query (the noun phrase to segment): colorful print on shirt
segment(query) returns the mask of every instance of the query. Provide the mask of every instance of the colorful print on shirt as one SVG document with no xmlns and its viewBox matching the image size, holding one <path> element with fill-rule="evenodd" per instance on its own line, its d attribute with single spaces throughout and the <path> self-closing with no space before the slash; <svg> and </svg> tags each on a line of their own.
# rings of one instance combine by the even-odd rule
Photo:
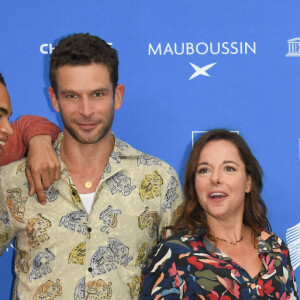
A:
<svg viewBox="0 0 300 300">
<path fill-rule="evenodd" d="M 150 299 L 182 299 L 186 300 L 191 299 L 220 299 L 224 300 L 235 299 L 298 299 L 297 287 L 287 247 L 279 237 L 272 233 L 263 230 L 258 237 L 258 244 L 259 256 L 262 260 L 263 264 L 260 272 L 254 279 L 240 266 L 210 243 L 206 237 L 206 232 L 199 229 L 199 234 L 192 236 L 182 233 L 163 242 L 156 247 L 148 258 L 143 273 L 143 287 L 141 295 L 141 300 Z"/>
<path fill-rule="evenodd" d="M 15 283 L 13 299 L 76 300 L 124 299 L 125 300 L 138 299 L 141 288 L 141 270 L 150 251 L 161 239 L 163 228 L 171 224 L 183 200 L 180 184 L 176 172 L 166 163 L 152 156 L 142 153 L 114 137 L 115 146 L 107 163 L 96 190 L 91 211 L 87 213 L 66 166 L 61 161 L 61 180 L 55 182 L 46 193 L 47 205 L 40 205 L 35 196 L 28 196 L 28 184 L 23 160 L 1 168 L 0 173 L 0 254 L 4 251 L 16 235 Z M 54 146 L 57 154 L 60 155 L 60 145 L 63 135 L 62 133 Z"/>
</svg>

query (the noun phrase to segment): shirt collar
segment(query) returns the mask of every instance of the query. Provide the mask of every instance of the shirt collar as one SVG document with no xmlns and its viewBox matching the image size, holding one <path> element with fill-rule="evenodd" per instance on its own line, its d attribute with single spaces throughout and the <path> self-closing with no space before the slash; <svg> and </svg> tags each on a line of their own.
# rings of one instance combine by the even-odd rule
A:
<svg viewBox="0 0 300 300">
<path fill-rule="evenodd" d="M 112 131 L 112 135 L 114 139 L 114 147 L 107 162 L 101 179 L 105 180 L 117 173 L 123 169 L 122 160 L 125 158 L 136 159 L 140 153 L 135 149 L 125 142 L 122 141 L 115 136 Z M 61 178 L 65 181 L 72 185 L 74 185 L 71 180 L 70 176 L 65 165 L 61 159 Z M 53 146 L 53 147 L 57 154 L 60 160 L 60 151 L 62 141 L 64 136 L 64 132 L 61 132 L 58 137 Z"/>
</svg>

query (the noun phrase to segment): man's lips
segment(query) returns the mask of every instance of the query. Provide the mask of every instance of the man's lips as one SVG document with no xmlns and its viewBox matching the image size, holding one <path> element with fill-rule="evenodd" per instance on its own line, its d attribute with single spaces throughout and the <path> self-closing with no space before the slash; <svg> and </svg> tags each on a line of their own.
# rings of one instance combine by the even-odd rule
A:
<svg viewBox="0 0 300 300">
<path fill-rule="evenodd" d="M 97 123 L 77 123 L 77 125 L 83 129 L 88 130 L 95 128 L 97 125 Z"/>
</svg>

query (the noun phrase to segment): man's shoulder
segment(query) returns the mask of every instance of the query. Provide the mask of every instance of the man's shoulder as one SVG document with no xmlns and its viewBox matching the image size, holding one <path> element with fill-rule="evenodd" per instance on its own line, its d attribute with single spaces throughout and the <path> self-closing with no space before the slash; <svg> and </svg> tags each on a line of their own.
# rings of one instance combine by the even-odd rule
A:
<svg viewBox="0 0 300 300">
<path fill-rule="evenodd" d="M 24 175 L 25 177 L 26 163 L 26 158 L 24 158 L 17 161 L 9 163 L 9 164 L 0 167 L 0 175 L 2 178 L 2 180 L 8 176 L 9 175 L 11 179 L 14 175 L 17 176 Z"/>
<path fill-rule="evenodd" d="M 138 167 L 145 167 L 154 166 L 157 168 L 168 169 L 173 170 L 173 167 L 169 164 L 163 160 L 155 156 L 141 151 L 135 148 L 129 144 L 115 137 L 115 149 L 120 150 L 125 157 L 131 160 L 136 160 L 136 163 Z"/>
</svg>

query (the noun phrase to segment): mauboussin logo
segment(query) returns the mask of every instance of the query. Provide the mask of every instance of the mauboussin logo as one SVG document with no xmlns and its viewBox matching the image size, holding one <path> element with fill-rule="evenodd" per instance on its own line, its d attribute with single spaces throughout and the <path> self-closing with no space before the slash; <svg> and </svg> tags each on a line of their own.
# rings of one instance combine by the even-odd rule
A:
<svg viewBox="0 0 300 300">
<path fill-rule="evenodd" d="M 148 43 L 148 56 L 187 56 L 195 58 L 195 56 L 204 56 L 208 54 L 217 56 L 218 55 L 256 55 L 256 42 L 239 42 L 235 41 L 231 42 L 223 41 L 225 42 L 200 42 L 194 43 L 190 42 L 170 43 L 171 42 L 163 43 Z M 197 63 L 189 61 L 190 66 L 194 69 L 194 73 L 190 74 L 189 80 L 191 80 L 199 76 L 199 75 L 207 77 L 212 76 L 207 71 L 218 63 L 215 61 L 209 61 L 201 62 L 201 66 Z"/>
<path fill-rule="evenodd" d="M 148 56 L 155 55 L 163 56 L 170 55 L 204 55 L 208 54 L 217 55 L 241 55 L 256 54 L 256 42 L 203 42 L 193 43 L 189 42 L 173 43 L 148 43 Z"/>
</svg>

